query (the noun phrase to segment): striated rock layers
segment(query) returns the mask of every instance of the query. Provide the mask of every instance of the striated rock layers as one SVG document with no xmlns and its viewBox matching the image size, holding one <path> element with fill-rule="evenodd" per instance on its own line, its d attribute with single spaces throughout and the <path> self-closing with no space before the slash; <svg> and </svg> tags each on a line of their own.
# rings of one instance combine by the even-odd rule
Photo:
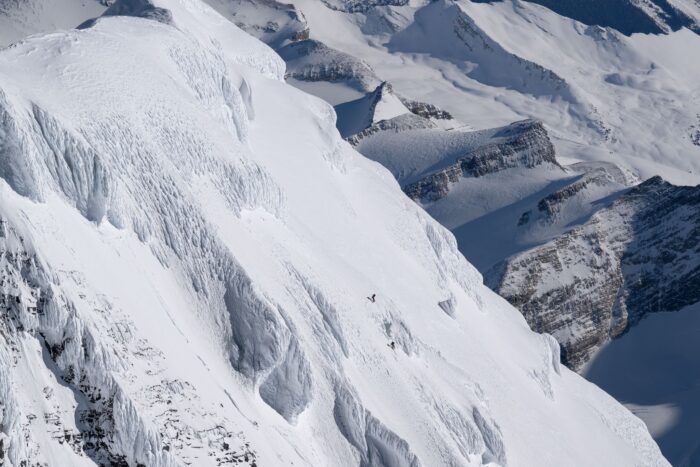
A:
<svg viewBox="0 0 700 467">
<path fill-rule="evenodd" d="M 487 284 L 521 310 L 534 331 L 552 333 L 561 344 L 563 361 L 573 369 L 579 369 L 600 345 L 623 333 L 648 313 L 678 310 L 700 300 L 700 187 L 684 187 L 674 186 L 655 176 L 623 194 L 609 206 L 595 213 L 587 222 L 541 246 L 515 256 L 496 266 L 487 276 Z M 541 209 L 551 210 L 556 200 L 551 196 L 540 204 Z"/>
<path fill-rule="evenodd" d="M 472 150 L 458 159 L 452 164 L 419 180 L 404 187 L 404 192 L 415 201 L 426 202 L 435 201 L 444 197 L 449 191 L 451 185 L 466 177 L 478 177 L 516 167 L 524 167 L 531 168 L 546 163 L 558 165 L 555 156 L 555 150 L 542 123 L 534 120 L 526 120 L 511 124 L 495 133 L 491 141 Z"/>
</svg>

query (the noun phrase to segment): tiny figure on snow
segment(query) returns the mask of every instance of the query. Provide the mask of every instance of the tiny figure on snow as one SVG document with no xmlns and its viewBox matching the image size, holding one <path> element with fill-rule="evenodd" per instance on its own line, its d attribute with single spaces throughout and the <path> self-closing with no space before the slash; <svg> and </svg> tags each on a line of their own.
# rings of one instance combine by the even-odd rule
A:
<svg viewBox="0 0 700 467">
<path fill-rule="evenodd" d="M 392 341 L 388 344 L 387 343 L 388 347 L 389 347 L 393 350 L 395 350 L 395 343 L 396 342 Z"/>
<path fill-rule="evenodd" d="M 369 298 L 368 296 L 367 298 L 370 302 L 375 303 L 376 301 L 376 294 L 372 294 Z"/>
</svg>

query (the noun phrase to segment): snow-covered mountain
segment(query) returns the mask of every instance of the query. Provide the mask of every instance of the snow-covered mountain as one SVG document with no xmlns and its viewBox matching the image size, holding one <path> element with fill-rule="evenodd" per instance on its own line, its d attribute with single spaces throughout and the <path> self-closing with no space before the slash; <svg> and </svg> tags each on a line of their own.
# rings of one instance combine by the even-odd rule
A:
<svg viewBox="0 0 700 467">
<path fill-rule="evenodd" d="M 559 346 L 551 336 L 532 333 L 518 311 L 483 285 L 480 274 L 459 254 L 454 237 L 405 196 L 387 169 L 359 155 L 338 135 L 331 106 L 284 83 L 285 63 L 270 49 L 197 0 L 117 0 L 99 20 L 86 22 L 81 29 L 33 36 L 0 51 L 0 460 L 5 465 L 352 465 L 375 466 L 500 465 L 668 465 L 641 421 L 602 391 L 559 364 Z"/>
<path fill-rule="evenodd" d="M 641 183 L 636 175 L 609 162 L 561 163 L 545 129 L 535 121 L 523 121 L 493 130 L 444 132 L 434 127 L 400 125 L 404 116 L 378 123 L 351 139 L 359 150 L 390 168 L 406 193 L 438 220 L 452 229 L 464 254 L 487 275 L 487 284 L 520 309 L 533 329 L 553 334 L 563 346 L 563 362 L 583 373 L 624 402 L 647 423 L 673 465 L 696 465 L 699 450 L 694 434 L 698 426 L 695 381 L 683 376 L 697 367 L 691 345 L 697 330 L 695 315 L 699 301 L 700 253 L 698 246 L 698 187 L 678 187 L 655 177 Z M 641 321 L 651 313 L 680 312 L 679 318 L 666 313 L 649 324 Z M 620 344 L 610 340 L 624 335 Z M 654 350 L 660 357 L 648 358 Z M 647 366 L 638 359 L 653 362 Z"/>
<path fill-rule="evenodd" d="M 22 39 L 29 35 L 44 32 L 49 32 L 59 29 L 72 29 L 86 19 L 100 15 L 112 0 L 0 0 L 0 46 L 4 46 Z"/>
<path fill-rule="evenodd" d="M 456 235 L 460 250 L 514 303 L 522 307 L 532 327 L 553 331 L 568 350 L 565 362 L 579 369 L 597 348 L 630 327 L 649 311 L 678 309 L 682 305 L 650 307 L 648 297 L 668 295 L 667 284 L 679 285 L 672 293 L 688 297 L 684 280 L 698 274 L 697 254 L 677 216 L 668 218 L 671 228 L 627 229 L 648 206 L 619 211 L 615 202 L 643 180 L 654 186 L 658 175 L 676 185 L 697 185 L 700 181 L 700 69 L 694 57 L 700 48 L 698 25 L 700 6 L 696 1 L 492 1 L 394 1 L 296 0 L 291 8 L 304 20 L 299 40 L 287 33 L 284 45 L 266 39 L 256 24 L 239 23 L 243 28 L 271 44 L 286 61 L 288 82 L 335 105 L 340 133 L 362 154 L 388 167 L 407 194 Z M 644 282 L 644 294 L 631 318 L 612 319 L 610 290 L 629 291 L 610 277 L 619 268 L 628 268 L 621 259 L 609 262 L 606 273 L 572 266 L 600 262 L 607 257 L 601 249 L 582 248 L 567 240 L 581 229 L 590 230 L 594 221 L 601 244 L 634 248 L 636 259 L 652 267 L 655 280 Z M 674 267 L 658 267 L 657 242 L 672 244 L 681 255 L 669 260 Z M 690 462 L 695 443 L 677 442 L 673 462 Z M 559 291 L 563 302 L 543 292 L 538 274 L 549 276 L 547 286 Z M 678 198 L 666 199 L 667 210 L 679 213 L 687 208 Z M 518 265 L 521 272 L 505 279 L 511 288 L 501 288 L 501 273 Z M 570 274 L 562 276 L 547 266 L 559 261 Z M 288 21 L 275 21 L 272 30 L 288 31 Z M 638 237 L 619 239 L 622 231 Z M 669 193 L 685 189 L 669 185 Z M 538 257 L 543 248 L 552 255 Z M 562 312 L 556 305 L 571 306 Z M 646 183 L 631 191 L 645 190 Z"/>
<path fill-rule="evenodd" d="M 684 28 L 688 28 L 696 33 L 700 32 L 700 4 L 695 0 L 525 0 L 542 5 L 564 16 L 571 18 L 588 25 L 595 25 L 612 28 L 624 34 L 629 35 L 635 33 L 666 33 Z M 471 0 L 477 3 L 482 2 L 489 3 L 503 0 Z"/>
<path fill-rule="evenodd" d="M 700 45 L 700 36 L 685 28 L 665 35 L 624 35 L 615 30 L 578 23 L 541 6 L 527 2 L 474 3 L 469 1 L 397 2 L 357 10 L 352 2 L 294 1 L 295 11 L 304 18 L 305 41 L 277 48 L 290 66 L 290 83 L 337 105 L 367 96 L 382 82 L 390 83 L 395 94 L 403 98 L 428 103 L 446 111 L 468 127 L 487 129 L 530 118 L 544 122 L 560 155 L 568 159 L 611 162 L 638 174 L 642 180 L 659 174 L 673 183 L 696 184 L 700 179 L 699 148 L 696 144 L 700 107 L 697 84 L 700 68 L 691 58 Z M 297 54 L 285 55 L 283 49 L 304 51 L 302 62 Z M 688 3 L 686 10 L 698 9 L 694 4 Z"/>
</svg>

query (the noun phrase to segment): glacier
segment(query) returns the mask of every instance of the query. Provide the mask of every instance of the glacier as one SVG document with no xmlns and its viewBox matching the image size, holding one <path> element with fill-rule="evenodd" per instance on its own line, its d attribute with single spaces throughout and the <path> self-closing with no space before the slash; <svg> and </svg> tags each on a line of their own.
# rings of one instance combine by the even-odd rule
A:
<svg viewBox="0 0 700 467">
<path fill-rule="evenodd" d="M 668 465 L 642 422 L 600 389 L 559 364 L 559 346 L 551 336 L 532 333 L 520 313 L 483 285 L 481 276 L 460 254 L 453 236 L 404 195 L 388 169 L 360 155 L 338 134 L 333 107 L 284 83 L 285 65 L 279 56 L 198 0 L 118 0 L 102 16 L 79 29 L 32 36 L 0 50 L 0 457 L 5 465 L 124 465 L 128 466 L 307 465 L 417 466 L 458 465 Z"/>
</svg>

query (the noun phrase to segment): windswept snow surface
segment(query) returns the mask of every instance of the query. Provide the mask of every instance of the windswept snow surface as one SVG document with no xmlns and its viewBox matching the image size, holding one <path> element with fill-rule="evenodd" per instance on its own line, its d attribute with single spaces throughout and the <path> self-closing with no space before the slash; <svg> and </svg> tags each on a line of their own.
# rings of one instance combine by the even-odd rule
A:
<svg viewBox="0 0 700 467">
<path fill-rule="evenodd" d="M 100 15 L 106 8 L 107 0 L 0 0 L 0 48 L 22 39 L 30 34 L 53 31 L 59 29 L 70 29 L 76 27 L 86 19 Z"/>
<path fill-rule="evenodd" d="M 533 334 L 517 311 L 484 287 L 480 276 L 458 252 L 454 238 L 405 196 L 387 170 L 353 151 L 337 134 L 332 107 L 283 83 L 284 66 L 277 55 L 196 0 L 160 0 L 149 2 L 121 1 L 111 10 L 143 17 L 108 16 L 84 29 L 32 37 L 0 53 L 0 447 L 6 465 L 220 465 L 224 464 L 410 466 L 467 465 L 668 465 L 641 421 L 595 386 L 559 365 L 559 348 L 551 336 Z M 364 298 L 376 292 L 375 304 Z"/>
</svg>

